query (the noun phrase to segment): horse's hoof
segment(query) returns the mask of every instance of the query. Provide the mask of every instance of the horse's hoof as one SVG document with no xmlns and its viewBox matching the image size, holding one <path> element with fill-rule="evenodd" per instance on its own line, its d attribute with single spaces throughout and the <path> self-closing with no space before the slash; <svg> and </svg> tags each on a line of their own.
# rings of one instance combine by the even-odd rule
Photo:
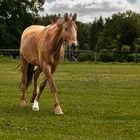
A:
<svg viewBox="0 0 140 140">
<path fill-rule="evenodd" d="M 58 115 L 63 115 L 64 114 L 61 108 L 60 107 L 56 107 L 58 108 L 55 108 L 55 114 Z"/>
<path fill-rule="evenodd" d="M 34 100 L 34 102 L 32 108 L 33 111 L 39 111 L 39 108 L 38 101 Z"/>
<path fill-rule="evenodd" d="M 62 115 L 65 114 L 61 111 L 57 112 L 56 110 L 55 113 L 57 115 Z"/>
<path fill-rule="evenodd" d="M 20 106 L 22 107 L 26 107 L 27 105 L 25 100 L 22 100 Z"/>
</svg>

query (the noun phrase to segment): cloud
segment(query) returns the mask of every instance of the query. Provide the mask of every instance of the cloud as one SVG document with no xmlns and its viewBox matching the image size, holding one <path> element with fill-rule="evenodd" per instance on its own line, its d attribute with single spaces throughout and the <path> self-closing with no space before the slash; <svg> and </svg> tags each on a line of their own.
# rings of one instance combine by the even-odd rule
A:
<svg viewBox="0 0 140 140">
<path fill-rule="evenodd" d="M 138 5 L 140 5 L 140 0 L 136 0 L 136 2 L 135 3 L 131 3 L 126 0 L 54 0 L 56 1 L 52 1 L 51 3 L 46 1 L 44 5 L 45 11 L 44 13 L 51 14 L 56 14 L 61 13 L 59 14 L 64 14 L 65 12 L 74 13 L 76 12 L 78 15 L 78 20 L 82 21 L 83 22 L 88 22 L 93 21 L 95 17 L 104 16 L 102 17 L 107 17 L 112 15 L 113 13 L 126 11 L 128 10 L 132 10 L 138 12 L 139 8 Z"/>
</svg>

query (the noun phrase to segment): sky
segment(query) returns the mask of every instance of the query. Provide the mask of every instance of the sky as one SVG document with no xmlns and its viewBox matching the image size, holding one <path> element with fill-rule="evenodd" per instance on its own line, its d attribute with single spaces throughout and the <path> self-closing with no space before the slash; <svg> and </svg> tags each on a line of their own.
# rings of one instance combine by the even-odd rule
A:
<svg viewBox="0 0 140 140">
<path fill-rule="evenodd" d="M 96 18 L 99 18 L 100 16 L 107 17 L 108 17 L 115 13 L 122 12 L 124 12 L 128 10 L 131 10 L 135 12 L 139 13 L 140 9 L 140 0 L 45 0 L 44 9 L 46 10 L 42 13 L 45 15 L 46 13 L 49 14 L 59 14 L 59 13 L 63 15 L 63 14 L 67 12 L 70 13 L 77 13 L 77 20 L 81 21 L 82 22 L 92 22 L 96 16 Z"/>
</svg>

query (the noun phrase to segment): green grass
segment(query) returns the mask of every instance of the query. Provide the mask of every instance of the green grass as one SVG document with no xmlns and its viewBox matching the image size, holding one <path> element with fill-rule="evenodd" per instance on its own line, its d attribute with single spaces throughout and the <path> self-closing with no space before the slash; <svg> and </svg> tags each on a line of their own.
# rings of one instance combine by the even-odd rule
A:
<svg viewBox="0 0 140 140">
<path fill-rule="evenodd" d="M 109 63 L 105 64 L 83 63 L 63 63 L 59 65 L 57 70 L 53 77 L 54 77 L 58 88 L 61 105 L 65 114 L 62 116 L 58 116 L 54 115 L 51 94 L 48 86 L 45 90 L 40 100 L 40 112 L 33 112 L 31 109 L 32 105 L 28 102 L 31 94 L 32 88 L 31 86 L 27 93 L 27 98 L 28 106 L 24 108 L 19 107 L 21 93 L 18 87 L 20 79 L 20 70 L 13 70 L 18 64 L 18 60 L 4 58 L 0 60 L 0 139 L 9 140 L 140 140 L 140 64 L 117 64 Z M 42 77 L 44 75 L 41 75 L 40 82 Z"/>
</svg>

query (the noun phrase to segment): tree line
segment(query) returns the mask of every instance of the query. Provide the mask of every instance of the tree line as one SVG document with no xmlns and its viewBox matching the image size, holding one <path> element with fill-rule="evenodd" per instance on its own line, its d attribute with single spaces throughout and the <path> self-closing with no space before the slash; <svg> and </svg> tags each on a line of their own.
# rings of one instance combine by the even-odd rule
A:
<svg viewBox="0 0 140 140">
<path fill-rule="evenodd" d="M 79 48 L 77 49 L 84 50 L 93 50 L 94 54 L 81 54 L 77 56 L 79 61 L 90 60 L 88 61 L 93 61 L 96 59 L 103 61 L 135 61 L 137 56 L 137 62 L 140 58 L 139 52 L 140 54 L 140 14 L 130 11 L 125 11 L 127 12 L 114 14 L 110 17 L 103 19 L 102 17 L 93 19 L 93 22 L 87 23 L 83 23 L 77 20 L 78 34 Z M 43 25 L 45 26 L 51 23 L 51 18 L 58 18 L 62 16 L 60 14 L 56 15 L 50 15 L 46 14 L 45 16 L 40 16 L 38 12 L 44 9 L 42 7 L 44 3 L 44 0 L 12 0 L 9 4 L 9 0 L 0 0 L 0 49 L 19 49 L 20 39 L 21 35 L 24 29 L 29 26 L 35 24 Z"/>
</svg>

